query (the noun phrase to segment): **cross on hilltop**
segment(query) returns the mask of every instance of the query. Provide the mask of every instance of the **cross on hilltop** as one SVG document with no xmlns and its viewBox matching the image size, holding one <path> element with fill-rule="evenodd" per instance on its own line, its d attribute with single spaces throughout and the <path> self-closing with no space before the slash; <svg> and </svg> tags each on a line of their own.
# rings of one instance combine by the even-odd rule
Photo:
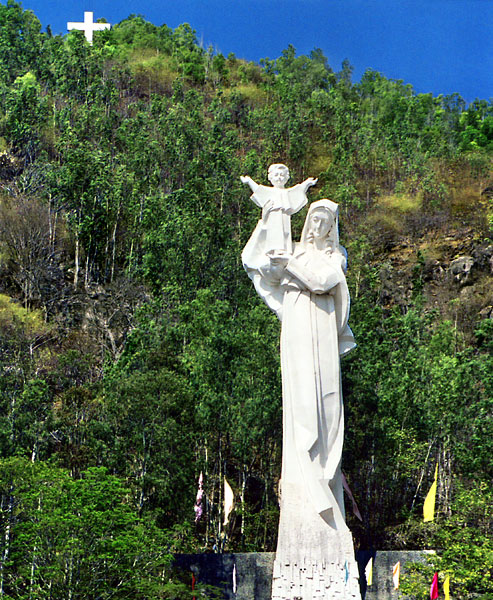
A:
<svg viewBox="0 0 493 600">
<path fill-rule="evenodd" d="M 88 42 L 92 45 L 93 37 L 93 32 L 108 29 L 112 26 L 108 23 L 94 23 L 93 18 L 93 12 L 89 11 L 84 11 L 84 22 L 67 22 L 67 28 L 69 31 L 75 29 L 84 31 L 85 36 Z"/>
</svg>

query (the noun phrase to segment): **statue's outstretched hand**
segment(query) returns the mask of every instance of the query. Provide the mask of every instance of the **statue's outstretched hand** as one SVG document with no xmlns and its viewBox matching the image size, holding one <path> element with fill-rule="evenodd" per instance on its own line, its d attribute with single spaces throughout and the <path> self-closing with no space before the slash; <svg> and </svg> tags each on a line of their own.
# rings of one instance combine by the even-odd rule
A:
<svg viewBox="0 0 493 600">
<path fill-rule="evenodd" d="M 311 177 L 307 179 L 301 184 L 303 187 L 305 192 L 310 187 L 314 186 L 318 182 L 318 178 L 313 178 Z"/>
<path fill-rule="evenodd" d="M 240 176 L 241 183 L 248 184 L 251 190 L 255 193 L 256 189 L 260 186 L 249 176 Z"/>
</svg>

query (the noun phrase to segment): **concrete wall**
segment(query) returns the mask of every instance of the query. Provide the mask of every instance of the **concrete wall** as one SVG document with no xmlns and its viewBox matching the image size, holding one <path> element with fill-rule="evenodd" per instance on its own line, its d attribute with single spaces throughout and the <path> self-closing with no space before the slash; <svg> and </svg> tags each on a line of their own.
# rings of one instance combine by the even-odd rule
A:
<svg viewBox="0 0 493 600">
<path fill-rule="evenodd" d="M 401 564 L 401 575 L 406 573 L 406 563 L 417 562 L 422 562 L 426 560 L 426 552 L 420 551 L 384 551 L 377 552 L 374 560 L 373 577 L 373 581 L 372 585 L 368 587 L 365 600 L 395 600 L 398 598 L 403 599 L 404 597 L 398 591 L 394 590 L 393 580 L 392 579 L 393 567 L 399 560 Z"/>
<path fill-rule="evenodd" d="M 271 581 L 274 557 L 274 553 L 239 553 L 235 554 L 207 554 L 177 555 L 175 561 L 176 568 L 185 572 L 194 572 L 197 582 L 214 586 L 220 588 L 223 593 L 223 600 L 270 600 L 271 590 Z M 393 588 L 392 577 L 393 565 L 401 561 L 401 574 L 406 572 L 406 563 L 424 561 L 427 553 L 407 551 L 409 552 L 377 552 L 374 562 L 373 577 L 373 584 L 367 589 L 366 600 L 394 600 L 398 598 L 403 599 Z M 233 570 L 236 566 L 236 577 L 237 587 L 236 594 L 233 593 Z"/>
<path fill-rule="evenodd" d="M 177 555 L 175 565 L 182 570 L 193 572 L 198 582 L 222 588 L 224 600 L 270 600 L 272 572 L 275 553 L 237 553 L 235 554 L 207 554 Z M 233 594 L 233 569 L 236 565 L 237 593 Z"/>
</svg>

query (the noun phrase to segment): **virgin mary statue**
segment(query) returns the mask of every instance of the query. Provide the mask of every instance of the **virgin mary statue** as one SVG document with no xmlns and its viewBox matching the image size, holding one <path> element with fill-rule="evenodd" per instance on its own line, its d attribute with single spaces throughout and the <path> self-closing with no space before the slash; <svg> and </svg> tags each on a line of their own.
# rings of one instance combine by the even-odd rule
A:
<svg viewBox="0 0 493 600">
<path fill-rule="evenodd" d="M 349 295 L 345 277 L 346 251 L 339 243 L 338 228 L 338 205 L 327 199 L 312 203 L 309 208 L 300 242 L 294 245 L 292 252 L 266 250 L 265 242 L 270 204 L 265 204 L 262 217 L 242 253 L 243 263 L 259 295 L 281 320 L 281 357 L 283 404 L 283 453 L 281 483 L 281 506 L 278 541 L 273 577 L 272 600 L 301 600 L 360 598 L 357 566 L 355 562 L 351 535 L 345 523 L 341 466 L 344 422 L 339 358 L 355 347 L 354 337 L 348 325 Z"/>
</svg>

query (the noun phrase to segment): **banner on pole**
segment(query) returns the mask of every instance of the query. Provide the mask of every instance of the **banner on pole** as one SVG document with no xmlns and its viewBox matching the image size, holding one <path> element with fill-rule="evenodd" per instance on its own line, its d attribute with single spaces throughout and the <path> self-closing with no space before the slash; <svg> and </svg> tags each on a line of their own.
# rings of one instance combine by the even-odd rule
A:
<svg viewBox="0 0 493 600">
<path fill-rule="evenodd" d="M 399 589 L 400 581 L 400 561 L 399 561 L 394 565 L 393 570 L 393 579 L 394 589 L 397 590 Z"/>
<path fill-rule="evenodd" d="M 435 505 L 437 487 L 438 467 L 437 463 L 435 470 L 434 480 L 426 497 L 424 503 L 423 508 L 423 512 L 424 522 L 434 521 Z"/>
<path fill-rule="evenodd" d="M 234 505 L 234 495 L 231 487 L 224 477 L 224 520 L 223 525 L 226 526 L 229 521 L 229 517 Z"/>
</svg>

